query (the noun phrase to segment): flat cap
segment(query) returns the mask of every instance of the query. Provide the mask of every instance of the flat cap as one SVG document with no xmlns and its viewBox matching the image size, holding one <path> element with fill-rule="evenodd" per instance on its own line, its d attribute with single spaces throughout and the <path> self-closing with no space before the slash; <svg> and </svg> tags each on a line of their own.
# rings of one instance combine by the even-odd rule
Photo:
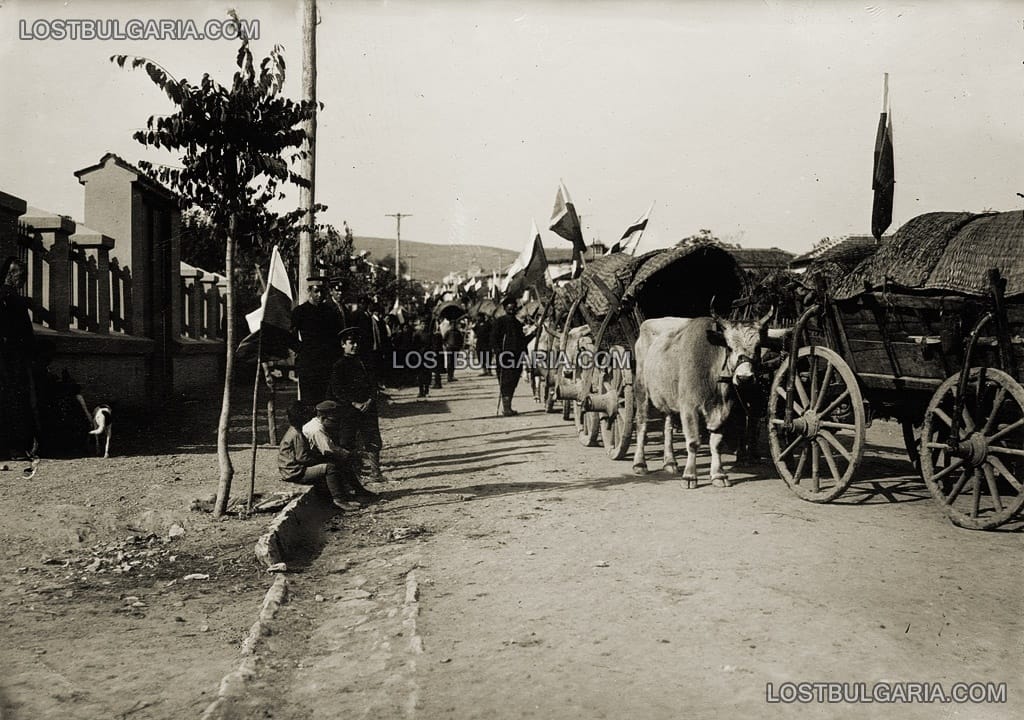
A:
<svg viewBox="0 0 1024 720">
<path fill-rule="evenodd" d="M 334 401 L 330 400 L 326 400 L 319 403 L 315 406 L 315 410 L 319 413 L 324 414 L 333 414 L 338 412 L 340 406 Z"/>
<path fill-rule="evenodd" d="M 351 338 L 357 341 L 360 340 L 361 332 L 359 328 L 354 326 L 351 326 L 344 329 L 337 334 L 337 338 L 341 341 Z"/>
</svg>

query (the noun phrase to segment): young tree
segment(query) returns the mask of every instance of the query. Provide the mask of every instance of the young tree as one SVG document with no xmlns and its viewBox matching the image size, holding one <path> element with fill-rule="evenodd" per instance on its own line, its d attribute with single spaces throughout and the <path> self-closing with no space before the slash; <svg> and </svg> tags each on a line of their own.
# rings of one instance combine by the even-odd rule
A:
<svg viewBox="0 0 1024 720">
<path fill-rule="evenodd" d="M 229 87 L 224 87 L 205 73 L 198 85 L 172 77 L 163 67 L 148 58 L 117 55 L 110 59 L 121 67 L 142 68 L 175 106 L 173 114 L 150 116 L 145 128 L 132 136 L 146 147 L 161 148 L 180 154 L 182 168 L 139 163 L 144 170 L 179 193 L 185 206 L 202 209 L 218 241 L 225 247 L 226 303 L 226 364 L 221 413 L 218 428 L 219 485 L 214 513 L 218 517 L 226 511 L 234 471 L 227 448 L 235 349 L 235 243 L 246 238 L 251 242 L 262 231 L 279 228 L 281 221 L 267 206 L 272 200 L 285 198 L 282 189 L 287 182 L 303 185 L 307 182 L 289 169 L 289 162 L 305 156 L 304 145 L 306 137 L 301 124 L 315 113 L 316 104 L 289 100 L 281 95 L 286 73 L 282 47 L 276 45 L 256 70 L 249 44 L 236 15 L 231 11 L 242 39 L 236 58 L 237 70 Z"/>
</svg>

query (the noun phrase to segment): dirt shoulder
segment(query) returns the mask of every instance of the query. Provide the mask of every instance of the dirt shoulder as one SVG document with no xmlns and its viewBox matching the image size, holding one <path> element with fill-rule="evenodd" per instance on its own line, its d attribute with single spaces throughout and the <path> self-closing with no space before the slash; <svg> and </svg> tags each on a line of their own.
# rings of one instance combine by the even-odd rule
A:
<svg viewBox="0 0 1024 720">
<path fill-rule="evenodd" d="M 0 644 L 4 649 L 4 671 L 0 681 L 0 715 L 8 719 L 129 717 L 133 719 L 197 717 L 215 693 L 221 677 L 237 665 L 240 642 L 256 616 L 271 580 L 255 562 L 252 548 L 273 515 L 258 515 L 244 520 L 235 515 L 217 521 L 208 513 L 189 509 L 194 501 L 214 494 L 217 484 L 215 437 L 217 403 L 178 402 L 157 419 L 115 420 L 113 458 L 43 459 L 33 479 L 24 479 L 19 463 L 0 473 L 0 502 L 5 510 L 0 530 Z M 233 420 L 234 499 L 244 498 L 249 482 L 249 417 L 240 412 Z M 257 492 L 266 495 L 298 489 L 276 480 L 274 449 L 265 446 L 258 451 Z"/>
</svg>

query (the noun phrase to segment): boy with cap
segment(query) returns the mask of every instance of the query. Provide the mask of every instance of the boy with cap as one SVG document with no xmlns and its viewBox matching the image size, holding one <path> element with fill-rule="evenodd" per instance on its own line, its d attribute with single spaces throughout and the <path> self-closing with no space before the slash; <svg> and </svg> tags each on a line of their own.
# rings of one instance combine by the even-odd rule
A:
<svg viewBox="0 0 1024 720">
<path fill-rule="evenodd" d="M 350 470 L 350 453 L 337 445 L 331 437 L 338 431 L 337 404 L 332 401 L 321 402 L 315 407 L 316 415 L 310 419 L 308 405 L 298 401 L 289 408 L 288 417 L 290 426 L 280 444 L 278 462 L 280 475 L 284 481 L 325 487 L 331 495 L 334 506 L 344 511 L 352 511 L 377 499 L 377 495 L 363 488 Z"/>
<path fill-rule="evenodd" d="M 366 452 L 364 458 L 369 470 L 369 482 L 387 482 L 380 469 L 380 454 L 382 445 L 377 408 L 378 384 L 372 371 L 359 353 L 361 330 L 350 326 L 337 335 L 341 342 L 342 356 L 334 365 L 330 377 L 329 395 L 338 404 L 341 423 L 338 445 L 350 451 L 355 451 L 357 436 L 361 437 Z"/>
</svg>

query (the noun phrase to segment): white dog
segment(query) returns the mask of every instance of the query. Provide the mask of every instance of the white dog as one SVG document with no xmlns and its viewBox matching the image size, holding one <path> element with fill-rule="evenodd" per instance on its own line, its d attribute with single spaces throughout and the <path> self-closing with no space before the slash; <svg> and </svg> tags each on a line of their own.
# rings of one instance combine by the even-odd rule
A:
<svg viewBox="0 0 1024 720">
<path fill-rule="evenodd" d="M 103 458 L 109 458 L 110 445 L 112 432 L 112 410 L 108 405 L 102 404 L 95 407 L 92 416 L 94 429 L 88 433 L 96 437 L 96 454 L 100 455 L 101 443 L 105 443 L 103 449 Z"/>
</svg>

